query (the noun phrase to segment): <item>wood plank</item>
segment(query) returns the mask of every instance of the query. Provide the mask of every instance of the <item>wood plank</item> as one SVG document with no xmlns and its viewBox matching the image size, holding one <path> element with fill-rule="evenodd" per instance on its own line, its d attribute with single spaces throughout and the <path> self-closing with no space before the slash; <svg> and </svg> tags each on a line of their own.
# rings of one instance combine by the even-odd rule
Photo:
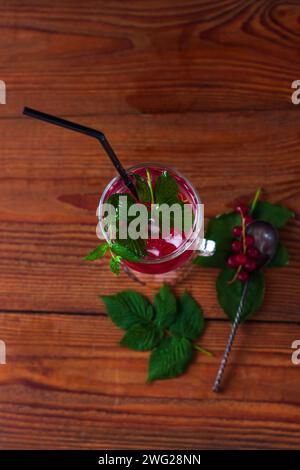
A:
<svg viewBox="0 0 300 470">
<path fill-rule="evenodd" d="M 299 2 L 240 0 L 198 0 L 186 3 L 179 0 L 87 0 L 83 3 L 69 0 L 16 0 L 12 2 L 0 1 L 0 27 L 1 31 L 0 78 L 7 84 L 7 105 L 0 107 L 1 137 L 0 170 L 0 337 L 7 345 L 7 365 L 0 365 L 0 448 L 165 449 L 225 448 L 232 449 L 300 449 L 299 367 L 291 364 L 291 343 L 300 338 L 299 307 L 300 296 L 299 215 L 281 234 L 289 250 L 292 264 L 287 268 L 268 271 L 266 297 L 262 311 L 241 329 L 226 373 L 224 393 L 215 396 L 211 389 L 230 327 L 217 303 L 214 286 L 217 271 L 198 269 L 177 291 L 187 286 L 203 306 L 208 325 L 201 343 L 214 353 L 213 359 L 199 355 L 184 377 L 146 386 L 147 353 L 132 352 L 117 346 L 122 333 L 109 322 L 96 295 L 136 287 L 123 275 L 117 280 L 104 264 L 88 265 L 81 259 L 96 243 L 95 212 L 101 192 L 114 173 L 97 142 L 20 116 L 25 104 L 103 129 L 126 166 L 152 160 L 174 165 L 195 183 L 205 204 L 206 218 L 230 208 L 240 196 L 249 200 L 257 187 L 263 185 L 267 199 L 284 204 L 300 214 L 300 171 L 298 117 L 299 108 L 291 103 L 291 83 L 300 77 L 299 48 Z M 151 288 L 137 289 L 152 298 Z"/>
<path fill-rule="evenodd" d="M 3 52 L 0 59 L 1 78 L 7 82 L 10 106 L 1 111 L 12 117 L 18 114 L 24 103 L 61 114 L 128 113 L 179 112 L 217 110 L 266 110 L 291 108 L 291 83 L 300 76 L 298 20 L 300 5 L 296 2 L 241 0 L 183 2 L 179 0 L 98 1 L 88 0 L 83 3 L 57 0 L 44 0 L 41 5 L 34 0 L 22 1 L 18 0 L 12 5 L 0 2 L 1 45 Z"/>
<path fill-rule="evenodd" d="M 279 324 L 249 324 L 241 327 L 227 372 L 224 392 L 218 395 L 212 393 L 211 388 L 227 336 L 229 326 L 227 322 L 209 321 L 202 343 L 214 353 L 212 359 L 199 354 L 184 377 L 145 385 L 148 353 L 138 353 L 119 347 L 117 343 L 122 334 L 106 316 L 62 315 L 21 315 L 0 313 L 1 339 L 7 343 L 7 364 L 0 366 L 0 448 L 96 448 L 100 449 L 121 448 L 187 449 L 204 448 L 288 448 L 298 449 L 300 444 L 299 367 L 291 364 L 291 343 L 300 336 L 300 325 Z"/>
<path fill-rule="evenodd" d="M 0 294 L 2 309 L 68 312 L 100 312 L 102 307 L 96 296 L 113 291 L 116 278 L 109 272 L 106 262 L 93 265 L 85 263 L 82 258 L 98 241 L 95 234 L 96 220 L 95 213 L 101 192 L 114 173 L 97 142 L 45 124 L 24 118 L 2 121 L 3 139 L 1 156 L 0 261 Z M 300 210 L 299 176 L 300 172 L 299 141 L 295 111 L 283 112 L 243 113 L 223 113 L 133 116 L 101 116 L 82 119 L 83 123 L 97 127 L 100 123 L 126 165 L 151 160 L 165 164 L 173 164 L 194 183 L 204 200 L 206 218 L 234 207 L 235 199 L 242 197 L 250 200 L 258 186 L 263 186 L 267 197 L 272 201 L 285 204 L 298 214 Z M 300 271 L 299 244 L 300 225 L 296 218 L 281 234 L 290 252 L 291 266 L 267 272 L 268 286 L 261 319 L 290 321 L 299 320 L 298 310 L 300 295 L 298 287 Z M 224 317 L 217 305 L 214 286 L 216 271 L 197 268 L 188 281 L 189 287 L 205 309 L 206 315 L 212 318 Z M 129 288 L 128 278 L 124 275 L 118 279 L 118 289 Z M 151 297 L 153 292 L 148 288 L 140 290 Z M 18 139 L 11 139 L 12 127 Z"/>
</svg>

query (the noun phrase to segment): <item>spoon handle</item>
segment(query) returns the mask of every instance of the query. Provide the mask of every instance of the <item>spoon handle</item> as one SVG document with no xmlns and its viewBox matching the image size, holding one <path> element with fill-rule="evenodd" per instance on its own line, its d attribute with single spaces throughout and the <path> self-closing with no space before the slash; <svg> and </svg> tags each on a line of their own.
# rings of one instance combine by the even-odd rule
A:
<svg viewBox="0 0 300 470">
<path fill-rule="evenodd" d="M 213 388 L 212 390 L 217 393 L 220 391 L 221 383 L 224 372 L 230 352 L 231 352 L 232 347 L 237 331 L 245 302 L 247 294 L 248 289 L 249 281 L 247 281 L 244 286 L 242 293 L 241 299 L 239 305 L 231 330 L 221 363 L 220 364 Z"/>
</svg>

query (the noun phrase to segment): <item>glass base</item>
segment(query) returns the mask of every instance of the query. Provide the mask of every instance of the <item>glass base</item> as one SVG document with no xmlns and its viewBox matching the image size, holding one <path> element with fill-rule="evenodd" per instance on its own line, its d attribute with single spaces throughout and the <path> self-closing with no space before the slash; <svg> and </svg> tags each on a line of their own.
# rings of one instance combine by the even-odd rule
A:
<svg viewBox="0 0 300 470">
<path fill-rule="evenodd" d="M 132 269 L 125 265 L 123 265 L 123 270 L 126 274 L 132 281 L 136 283 L 156 290 L 161 287 L 163 283 L 166 283 L 173 287 L 180 283 L 190 275 L 190 273 L 197 267 L 192 262 L 192 260 L 190 260 L 182 266 L 172 271 L 166 273 L 160 274 L 147 274 L 138 272 Z"/>
</svg>

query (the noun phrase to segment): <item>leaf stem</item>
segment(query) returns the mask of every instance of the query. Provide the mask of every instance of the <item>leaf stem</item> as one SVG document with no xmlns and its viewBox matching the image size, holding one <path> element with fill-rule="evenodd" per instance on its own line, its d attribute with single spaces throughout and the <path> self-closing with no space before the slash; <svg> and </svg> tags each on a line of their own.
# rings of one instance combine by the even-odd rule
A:
<svg viewBox="0 0 300 470">
<path fill-rule="evenodd" d="M 246 229 L 245 218 L 243 214 L 241 214 L 242 224 L 242 237 L 243 249 L 243 253 L 246 254 Z"/>
<path fill-rule="evenodd" d="M 203 353 L 204 354 L 209 357 L 212 357 L 213 355 L 213 353 L 209 351 L 205 348 L 197 344 L 193 344 L 194 349 L 198 351 Z"/>
<path fill-rule="evenodd" d="M 243 214 L 241 212 L 242 228 L 242 239 L 243 249 L 243 253 L 246 254 L 246 248 L 247 250 L 246 243 L 246 227 L 245 218 Z M 237 270 L 235 274 L 231 280 L 229 282 L 228 280 L 228 285 L 229 285 L 236 281 L 237 278 L 242 268 L 242 266 L 240 265 Z"/>
<path fill-rule="evenodd" d="M 112 234 L 113 236 L 112 227 L 110 223 L 109 228 L 109 246 L 111 246 L 112 242 Z"/>
<path fill-rule="evenodd" d="M 241 270 L 242 266 L 241 265 L 237 268 L 236 272 L 231 280 L 230 280 L 226 283 L 229 285 L 236 281 L 237 277 Z"/>
<path fill-rule="evenodd" d="M 149 169 L 146 169 L 147 180 L 150 191 L 151 199 L 152 204 L 154 204 L 154 197 L 152 185 L 151 179 L 151 175 Z"/>
<path fill-rule="evenodd" d="M 250 214 L 252 214 L 256 206 L 257 202 L 260 197 L 262 189 L 260 188 L 259 187 L 256 191 L 255 195 L 252 201 L 250 208 Z"/>
</svg>

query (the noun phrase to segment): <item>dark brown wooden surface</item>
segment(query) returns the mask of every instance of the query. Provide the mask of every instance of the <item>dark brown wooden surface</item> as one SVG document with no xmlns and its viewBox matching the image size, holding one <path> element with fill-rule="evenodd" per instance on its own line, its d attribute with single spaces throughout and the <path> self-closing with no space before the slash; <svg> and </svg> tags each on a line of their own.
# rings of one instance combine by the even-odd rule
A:
<svg viewBox="0 0 300 470">
<path fill-rule="evenodd" d="M 230 208 L 239 195 L 250 199 L 257 186 L 263 186 L 269 200 L 282 203 L 300 213 L 299 108 L 291 103 L 291 82 L 300 78 L 299 2 L 271 1 L 85 1 L 0 1 L 0 24 L 1 34 L 0 79 L 7 83 L 7 105 L 0 105 L 1 146 L 0 265 L 0 338 L 7 343 L 7 365 L 0 365 L 0 448 L 171 448 L 300 448 L 300 367 L 291 364 L 291 343 L 300 337 L 300 263 L 299 246 L 300 226 L 298 217 L 281 233 L 292 257 L 289 268 L 268 270 L 266 296 L 263 308 L 240 332 L 226 375 L 225 391 L 217 396 L 210 391 L 230 326 L 216 300 L 214 284 L 217 271 L 198 269 L 178 291 L 187 286 L 203 306 L 209 324 L 202 343 L 215 354 L 213 358 L 199 356 L 183 378 L 145 385 L 147 354 L 121 349 L 117 343 L 121 333 L 108 320 L 97 294 L 112 293 L 133 285 L 122 274 L 117 282 L 104 263 L 89 266 L 81 259 L 95 244 L 96 209 L 101 192 L 114 173 L 97 142 L 20 116 L 24 104 L 103 129 L 126 165 L 147 161 L 173 164 L 195 183 L 205 204 L 206 218 Z M 151 298 L 154 292 L 146 288 L 138 289 Z"/>
</svg>

